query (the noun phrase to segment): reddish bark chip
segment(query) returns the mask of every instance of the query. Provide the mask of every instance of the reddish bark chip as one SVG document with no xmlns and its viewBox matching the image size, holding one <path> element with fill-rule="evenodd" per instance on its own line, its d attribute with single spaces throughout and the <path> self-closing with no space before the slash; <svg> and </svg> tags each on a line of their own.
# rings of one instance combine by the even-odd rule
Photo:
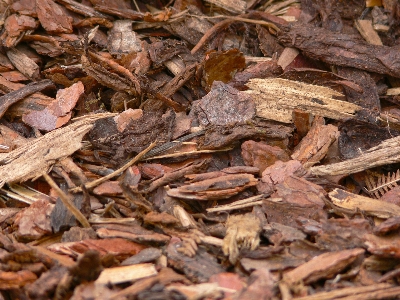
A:
<svg viewBox="0 0 400 300">
<path fill-rule="evenodd" d="M 50 131 L 60 127 L 65 124 L 70 120 L 71 116 L 71 111 L 75 106 L 77 102 L 85 90 L 83 85 L 80 81 L 65 89 L 59 90 L 56 96 L 56 100 L 44 109 L 40 111 L 32 111 L 24 115 L 22 119 L 25 123 L 31 126 L 40 130 Z"/>
<path fill-rule="evenodd" d="M 66 10 L 51 0 L 36 0 L 36 8 L 39 20 L 44 29 L 49 33 L 73 33 L 72 22 L 72 18 L 66 14 Z"/>
<path fill-rule="evenodd" d="M 54 205 L 45 200 L 38 200 L 29 207 L 24 209 L 17 214 L 14 224 L 18 226 L 17 234 L 20 238 L 27 239 L 37 239 L 43 236 L 43 235 L 52 233 L 51 222 L 50 215 L 54 207 Z"/>
<path fill-rule="evenodd" d="M 285 151 L 280 148 L 275 146 L 271 146 L 263 142 L 257 142 L 250 140 L 243 143 L 241 147 L 242 149 L 242 156 L 244 161 L 246 165 L 258 167 L 261 173 L 268 167 L 272 165 L 277 161 L 281 161 L 285 162 L 290 160 L 289 155 Z"/>
</svg>

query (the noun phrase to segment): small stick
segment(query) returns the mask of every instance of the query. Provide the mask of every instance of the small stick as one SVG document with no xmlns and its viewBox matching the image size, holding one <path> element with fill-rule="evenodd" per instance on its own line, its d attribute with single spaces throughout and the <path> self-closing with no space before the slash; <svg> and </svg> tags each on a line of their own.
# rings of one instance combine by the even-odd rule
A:
<svg viewBox="0 0 400 300">
<path fill-rule="evenodd" d="M 88 183 L 84 185 L 86 189 L 90 189 L 114 177 L 120 174 L 126 170 L 131 166 L 142 159 L 156 144 L 156 142 L 152 142 L 146 149 L 141 152 L 130 161 L 120 168 L 104 177 L 98 179 Z M 72 192 L 78 192 L 82 191 L 82 187 L 78 187 L 70 190 Z"/>
<path fill-rule="evenodd" d="M 259 195 L 240 200 L 234 202 L 226 205 L 216 206 L 218 207 L 210 208 L 206 209 L 206 211 L 210 213 L 213 212 L 227 211 L 240 209 L 254 206 L 263 204 L 261 199 L 265 198 L 269 195 L 264 194 L 260 194 L 262 195 Z"/>
<path fill-rule="evenodd" d="M 54 85 L 51 80 L 46 79 L 38 82 L 32 82 L 17 90 L 11 92 L 0 97 L 0 117 L 2 117 L 10 106 L 23 99 L 28 96 Z"/>
<path fill-rule="evenodd" d="M 254 20 L 246 18 L 234 16 L 231 16 L 227 19 L 222 21 L 216 24 L 206 32 L 200 40 L 191 51 L 191 54 L 195 54 L 212 36 L 215 33 L 221 29 L 222 29 L 237 21 L 238 21 L 255 24 L 263 25 L 276 31 L 276 32 L 280 31 L 278 27 L 274 24 L 273 23 L 260 20 Z"/>
<path fill-rule="evenodd" d="M 58 186 L 53 180 L 47 173 L 43 173 L 43 176 L 47 182 L 56 192 L 65 206 L 75 217 L 81 224 L 82 226 L 86 228 L 90 228 L 90 225 L 88 221 L 82 213 L 77 209 L 69 198 Z"/>
</svg>

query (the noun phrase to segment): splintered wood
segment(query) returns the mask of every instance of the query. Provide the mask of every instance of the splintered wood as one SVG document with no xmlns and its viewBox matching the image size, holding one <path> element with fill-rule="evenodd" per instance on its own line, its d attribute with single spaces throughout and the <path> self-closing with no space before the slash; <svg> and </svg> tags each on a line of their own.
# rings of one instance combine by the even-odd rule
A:
<svg viewBox="0 0 400 300">
<path fill-rule="evenodd" d="M 335 119 L 342 119 L 354 117 L 356 112 L 362 107 L 344 101 L 336 100 L 335 98 L 343 98 L 343 94 L 337 92 L 329 88 L 325 87 L 312 85 L 290 80 L 276 78 L 274 79 L 252 79 L 246 84 L 251 90 L 244 92 L 252 96 L 256 103 L 257 111 L 257 116 L 268 119 L 288 123 L 292 123 L 292 110 L 299 109 L 318 115 Z"/>
<path fill-rule="evenodd" d="M 386 140 L 377 146 L 369 149 L 357 157 L 349 160 L 328 165 L 317 166 L 310 168 L 310 172 L 315 175 L 338 175 L 342 174 L 355 173 L 371 168 L 388 164 L 395 163 L 400 161 L 400 137 L 394 137 L 394 138 Z"/>
<path fill-rule="evenodd" d="M 39 138 L 37 138 L 16 149 L 9 153 L 0 153 L 0 184 L 1 187 L 6 183 L 18 182 L 39 177 L 43 172 L 47 172 L 51 166 L 59 160 L 72 154 L 82 147 L 82 137 L 92 128 L 95 121 L 104 118 L 110 117 L 112 114 L 106 113 L 96 115 L 88 116 L 70 125 L 53 131 Z"/>
<path fill-rule="evenodd" d="M 355 211 L 358 210 L 362 211 L 368 215 L 369 215 L 381 218 L 387 218 L 395 216 L 400 216 L 400 208 L 397 204 L 377 200 L 362 196 L 350 193 L 346 191 L 340 189 L 336 189 L 329 193 L 329 197 L 331 198 L 333 204 L 337 206 Z"/>
</svg>

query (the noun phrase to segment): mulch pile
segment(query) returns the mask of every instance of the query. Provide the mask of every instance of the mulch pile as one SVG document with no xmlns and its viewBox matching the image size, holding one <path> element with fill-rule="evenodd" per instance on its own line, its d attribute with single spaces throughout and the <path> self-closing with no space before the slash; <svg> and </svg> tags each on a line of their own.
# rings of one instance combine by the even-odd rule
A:
<svg viewBox="0 0 400 300">
<path fill-rule="evenodd" d="M 0 2 L 0 9 L 0 299 L 394 299 L 400 295 L 400 164 L 400 4 L 394 0 L 313 1 L 205 0 L 146 1 L 114 0 L 17 0 Z"/>
</svg>

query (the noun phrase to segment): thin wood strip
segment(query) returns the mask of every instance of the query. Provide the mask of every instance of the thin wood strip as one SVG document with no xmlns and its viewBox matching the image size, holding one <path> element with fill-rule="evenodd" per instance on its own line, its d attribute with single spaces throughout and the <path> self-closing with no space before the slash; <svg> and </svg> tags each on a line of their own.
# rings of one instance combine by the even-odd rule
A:
<svg viewBox="0 0 400 300">
<path fill-rule="evenodd" d="M 314 175 L 336 175 L 351 174 L 363 171 L 367 169 L 384 165 L 389 164 L 400 162 L 400 136 L 390 139 L 386 140 L 381 143 L 377 146 L 369 149 L 359 156 L 355 158 L 341 162 L 333 164 L 313 167 L 309 169 L 309 172 Z"/>
<path fill-rule="evenodd" d="M 144 150 L 137 155 L 130 161 L 120 168 L 109 174 L 105 176 L 93 181 L 86 184 L 85 185 L 85 189 L 90 189 L 116 176 L 117 176 L 126 170 L 131 166 L 142 159 L 145 155 L 147 153 L 153 148 L 155 147 L 156 143 L 157 142 L 153 142 Z M 75 193 L 80 191 L 81 193 L 82 189 L 81 187 L 77 187 L 70 190 L 70 191 Z"/>
<path fill-rule="evenodd" d="M 375 292 L 387 289 L 393 287 L 391 284 L 384 283 L 382 284 L 377 284 L 366 286 L 356 287 L 352 287 L 340 289 L 332 290 L 334 291 L 316 293 L 316 294 L 304 297 L 296 298 L 296 300 L 328 300 L 339 299 L 337 298 L 344 299 L 340 297 L 345 297 L 350 295 L 358 299 L 362 299 L 360 294 L 364 294 L 372 292 Z"/>
</svg>

